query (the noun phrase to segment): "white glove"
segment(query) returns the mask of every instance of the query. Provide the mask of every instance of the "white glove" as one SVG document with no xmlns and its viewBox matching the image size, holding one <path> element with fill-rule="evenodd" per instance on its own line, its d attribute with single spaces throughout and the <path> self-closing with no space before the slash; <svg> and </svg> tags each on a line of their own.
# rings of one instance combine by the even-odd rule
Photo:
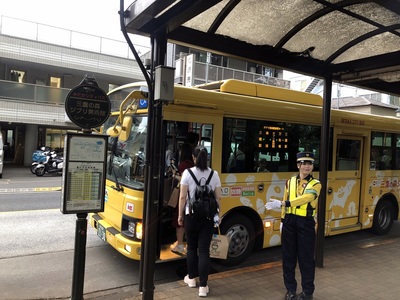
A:
<svg viewBox="0 0 400 300">
<path fill-rule="evenodd" d="M 214 227 L 218 227 L 220 223 L 220 219 L 218 214 L 215 214 L 214 218 L 213 219 L 214 223 Z"/>
<path fill-rule="evenodd" d="M 281 201 L 273 199 L 270 199 L 270 202 L 267 202 L 265 206 L 267 210 L 269 210 L 277 208 L 281 208 Z"/>
<path fill-rule="evenodd" d="M 283 222 L 281 220 L 280 227 L 280 233 L 282 233 L 283 226 Z"/>
</svg>

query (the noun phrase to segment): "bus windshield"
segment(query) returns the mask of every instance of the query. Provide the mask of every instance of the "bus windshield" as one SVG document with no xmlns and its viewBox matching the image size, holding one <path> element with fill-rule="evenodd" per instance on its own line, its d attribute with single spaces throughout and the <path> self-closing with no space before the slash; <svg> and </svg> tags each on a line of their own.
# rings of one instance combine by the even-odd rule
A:
<svg viewBox="0 0 400 300">
<path fill-rule="evenodd" d="M 125 99 L 132 91 L 137 90 L 144 92 L 148 92 L 148 87 L 141 83 L 138 83 L 133 86 L 131 86 L 127 87 L 123 86 L 112 91 L 108 96 L 110 100 L 111 104 L 111 110 L 114 111 L 118 111 L 120 108 L 121 103 L 125 100 Z"/>
<path fill-rule="evenodd" d="M 120 137 L 110 137 L 108 145 L 107 174 L 107 179 L 115 181 L 121 184 L 137 190 L 143 190 L 144 186 L 144 171 L 145 167 L 144 163 L 145 159 L 146 142 L 147 136 L 147 116 L 132 115 L 127 117 L 132 118 L 132 126 L 129 135 L 125 141 L 125 139 L 121 140 Z M 108 119 L 104 126 L 105 131 L 109 128 L 114 126 L 117 118 L 113 116 Z"/>
</svg>

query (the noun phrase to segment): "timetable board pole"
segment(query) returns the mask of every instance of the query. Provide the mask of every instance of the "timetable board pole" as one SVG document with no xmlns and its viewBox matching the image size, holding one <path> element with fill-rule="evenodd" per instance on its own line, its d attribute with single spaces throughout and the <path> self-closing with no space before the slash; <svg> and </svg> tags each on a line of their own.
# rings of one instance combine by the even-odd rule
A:
<svg viewBox="0 0 400 300">
<path fill-rule="evenodd" d="M 66 214 L 76 213 L 75 240 L 71 300 L 83 300 L 87 234 L 87 219 L 88 213 L 103 212 L 104 208 L 106 161 L 107 155 L 108 135 L 92 134 L 92 128 L 100 127 L 109 117 L 111 109 L 111 103 L 106 93 L 99 88 L 94 78 L 86 76 L 80 84 L 68 93 L 65 103 L 65 111 L 70 120 L 82 129 L 82 133 L 67 133 L 64 146 L 64 155 L 63 178 L 61 202 L 61 213 Z M 105 239 L 105 233 L 101 238 Z"/>
<path fill-rule="evenodd" d="M 75 235 L 74 257 L 72 286 L 71 299 L 73 300 L 83 300 L 84 281 L 85 269 L 86 253 L 87 231 L 87 213 L 78 213 L 77 215 Z"/>
<path fill-rule="evenodd" d="M 87 213 L 77 213 L 76 225 L 75 234 L 74 257 L 73 270 L 73 275 L 71 295 L 71 300 L 83 300 L 84 282 L 86 255 L 87 231 Z M 91 130 L 87 129 L 82 129 L 83 133 L 91 134 Z"/>
<path fill-rule="evenodd" d="M 100 212 L 104 211 L 105 180 L 106 166 L 106 159 L 108 143 L 108 137 L 103 135 L 91 134 L 84 130 L 84 133 L 67 133 L 65 141 L 65 165 L 63 169 L 62 201 L 62 205 L 61 209 L 63 213 L 76 213 L 77 218 L 76 220 L 75 241 L 73 271 L 71 297 L 72 300 L 83 300 L 86 251 L 87 231 L 87 219 L 88 213 Z M 105 240 L 105 231 L 103 236 L 100 237 Z"/>
</svg>

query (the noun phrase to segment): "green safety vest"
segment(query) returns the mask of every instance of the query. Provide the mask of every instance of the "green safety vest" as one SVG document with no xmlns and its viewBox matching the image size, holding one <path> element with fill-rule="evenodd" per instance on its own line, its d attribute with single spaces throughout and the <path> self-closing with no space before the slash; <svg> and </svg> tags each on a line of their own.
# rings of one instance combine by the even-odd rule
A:
<svg viewBox="0 0 400 300">
<path fill-rule="evenodd" d="M 316 209 L 312 207 L 310 203 L 306 203 L 302 205 L 295 207 L 286 207 L 286 214 L 292 214 L 305 217 L 314 216 L 315 216 Z M 289 195 L 288 200 L 291 200 L 297 197 L 297 176 L 294 176 L 290 179 L 289 184 Z M 307 184 L 303 191 L 303 194 L 312 187 L 319 182 L 318 180 L 313 178 Z"/>
</svg>

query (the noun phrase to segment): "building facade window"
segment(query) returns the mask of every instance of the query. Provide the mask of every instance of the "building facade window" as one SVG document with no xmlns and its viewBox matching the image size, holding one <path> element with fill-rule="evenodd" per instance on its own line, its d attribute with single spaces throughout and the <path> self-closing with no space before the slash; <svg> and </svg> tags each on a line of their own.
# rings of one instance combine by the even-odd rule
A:
<svg viewBox="0 0 400 300">
<path fill-rule="evenodd" d="M 50 77 L 50 86 L 53 87 L 60 88 L 61 86 L 61 78 L 59 77 Z"/>
</svg>

